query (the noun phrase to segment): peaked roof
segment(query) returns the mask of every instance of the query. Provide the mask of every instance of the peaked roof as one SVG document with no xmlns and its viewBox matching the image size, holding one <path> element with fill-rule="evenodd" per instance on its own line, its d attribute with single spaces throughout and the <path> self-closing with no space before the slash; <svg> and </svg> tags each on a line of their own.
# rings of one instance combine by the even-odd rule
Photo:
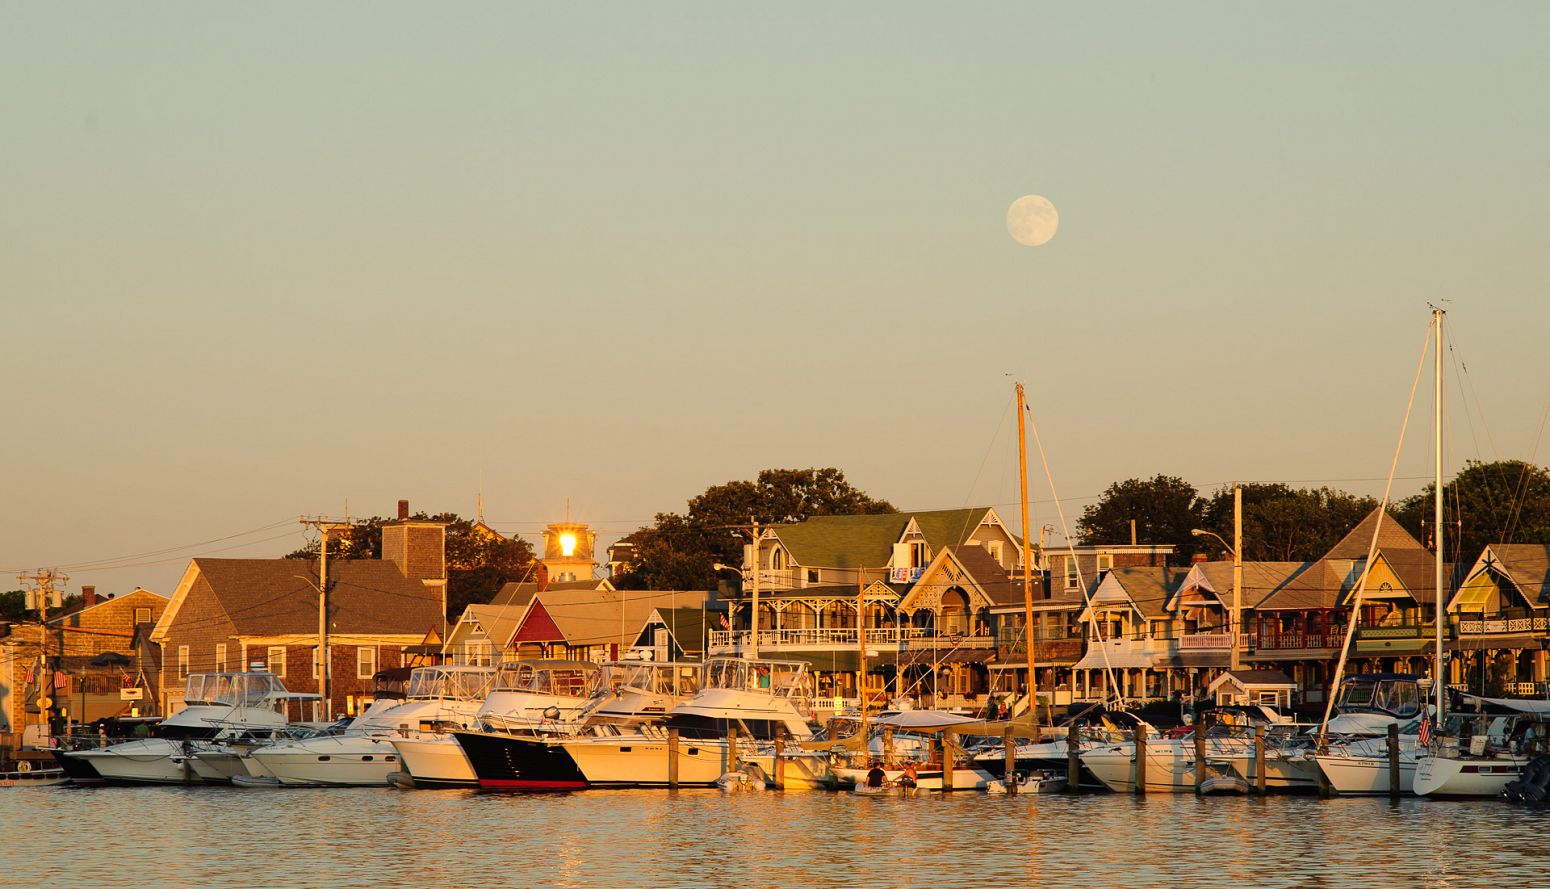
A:
<svg viewBox="0 0 1550 889">
<path fill-rule="evenodd" d="M 1113 584 L 1120 587 L 1138 612 L 1145 618 L 1159 618 L 1166 617 L 1165 605 L 1172 597 L 1178 586 L 1188 574 L 1188 569 L 1169 567 L 1147 567 L 1121 567 L 1110 569 L 1098 588 Z"/>
<path fill-rule="evenodd" d="M 504 649 L 510 642 L 512 637 L 527 611 L 527 602 L 520 605 L 471 604 L 466 607 L 463 619 L 476 621 L 496 650 Z"/>
<path fill-rule="evenodd" d="M 773 529 L 774 533 L 797 565 L 836 568 L 881 567 L 892 561 L 894 544 L 899 542 L 912 519 L 933 550 L 964 543 L 991 511 L 988 507 L 870 515 L 815 516 L 798 523 Z"/>
<path fill-rule="evenodd" d="M 194 582 L 204 580 L 239 636 L 266 636 L 316 633 L 318 628 L 318 594 L 310 579 L 318 574 L 316 560 L 194 558 L 152 637 L 160 639 L 164 626 L 176 620 Z M 442 621 L 440 593 L 404 576 L 393 562 L 378 560 L 337 560 L 329 565 L 331 631 L 342 634 L 422 636 L 428 628 L 440 627 Z"/>
<path fill-rule="evenodd" d="M 686 656 L 701 656 L 704 652 L 707 631 L 720 624 L 713 624 L 709 612 L 702 607 L 661 607 L 654 609 L 653 614 L 667 629 L 674 641 Z"/>
<path fill-rule="evenodd" d="M 542 611 L 552 621 L 568 645 L 577 646 L 617 644 L 623 648 L 631 645 L 651 613 L 658 608 L 704 607 L 710 594 L 703 591 L 621 591 L 610 589 L 549 589 L 536 595 L 528 610 L 529 615 Z"/>
<path fill-rule="evenodd" d="M 1550 545 L 1493 543 L 1488 545 L 1486 555 L 1495 557 L 1494 563 L 1486 563 L 1505 576 L 1516 587 L 1523 598 L 1529 602 L 1545 602 L 1547 587 L 1550 583 Z"/>
<path fill-rule="evenodd" d="M 1243 608 L 1260 607 L 1281 591 L 1297 576 L 1314 563 L 1265 561 L 1243 563 L 1241 602 Z M 1185 584 L 1192 576 L 1200 578 L 1224 605 L 1230 605 L 1232 599 L 1233 563 L 1223 560 L 1192 564 L 1176 592 L 1182 593 Z"/>
<path fill-rule="evenodd" d="M 1375 508 L 1325 554 L 1324 559 L 1347 559 L 1358 560 L 1366 558 L 1381 509 Z M 1396 521 L 1392 515 L 1384 513 L 1377 543 L 1378 550 L 1391 553 L 1408 550 L 1430 552 Z"/>
<path fill-rule="evenodd" d="M 169 602 L 169 598 L 137 586 L 137 588 L 127 593 L 109 598 L 105 597 L 93 604 L 49 619 L 47 624 L 56 625 L 72 621 L 78 622 L 81 615 L 107 605 L 121 605 L 131 600 L 143 603 L 138 607 L 165 605 Z"/>
</svg>

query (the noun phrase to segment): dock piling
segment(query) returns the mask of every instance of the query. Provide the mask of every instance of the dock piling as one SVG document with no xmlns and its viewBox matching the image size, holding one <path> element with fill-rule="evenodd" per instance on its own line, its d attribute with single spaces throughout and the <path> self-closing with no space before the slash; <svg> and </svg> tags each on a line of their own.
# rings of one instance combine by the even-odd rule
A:
<svg viewBox="0 0 1550 889">
<path fill-rule="evenodd" d="M 1135 733 L 1135 757 L 1134 778 L 1135 786 L 1134 790 L 1137 795 L 1142 795 L 1146 794 L 1147 770 L 1147 728 L 1145 724 L 1138 724 Z"/>
<path fill-rule="evenodd" d="M 1068 726 L 1067 739 L 1068 751 L 1068 783 L 1066 788 L 1068 793 L 1080 793 L 1080 720 L 1072 720 Z"/>
<path fill-rule="evenodd" d="M 1267 786 L 1266 765 L 1266 746 L 1265 727 L 1261 725 L 1255 727 L 1254 746 L 1254 766 L 1255 792 L 1261 796 L 1265 795 Z"/>
<path fill-rule="evenodd" d="M 1015 768 L 1016 742 L 1013 736 L 1013 729 L 1008 725 L 1003 731 L 1004 761 L 1004 782 L 1008 792 L 1013 794 L 1017 793 L 1017 784 Z"/>
<path fill-rule="evenodd" d="M 1202 794 L 1206 767 L 1206 721 L 1204 715 L 1195 722 L 1194 735 L 1195 769 L 1194 788 L 1197 795 Z"/>
<path fill-rule="evenodd" d="M 667 747 L 668 757 L 667 772 L 669 788 L 677 789 L 679 782 L 679 729 L 670 727 L 667 731 Z"/>
<path fill-rule="evenodd" d="M 1391 798 L 1398 798 L 1401 793 L 1399 732 L 1397 724 L 1389 724 L 1387 731 L 1387 749 L 1389 780 L 1389 794 Z"/>
</svg>

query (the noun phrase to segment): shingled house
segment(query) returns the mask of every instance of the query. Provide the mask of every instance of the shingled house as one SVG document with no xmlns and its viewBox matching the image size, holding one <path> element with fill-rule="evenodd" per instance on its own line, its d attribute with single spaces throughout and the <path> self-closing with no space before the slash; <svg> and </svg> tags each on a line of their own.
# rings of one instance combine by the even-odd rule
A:
<svg viewBox="0 0 1550 889">
<path fill-rule="evenodd" d="M 161 694 L 164 713 L 180 707 L 184 681 L 191 672 L 247 670 L 256 665 L 280 677 L 290 691 L 317 692 L 319 688 L 317 560 L 196 558 L 192 560 L 150 638 L 162 647 Z M 330 713 L 339 713 L 370 695 L 372 677 L 378 670 L 408 665 L 404 649 L 418 646 L 430 631 L 445 632 L 445 541 L 443 525 L 432 522 L 403 519 L 383 526 L 383 560 L 331 560 L 328 566 L 329 593 Z"/>
</svg>

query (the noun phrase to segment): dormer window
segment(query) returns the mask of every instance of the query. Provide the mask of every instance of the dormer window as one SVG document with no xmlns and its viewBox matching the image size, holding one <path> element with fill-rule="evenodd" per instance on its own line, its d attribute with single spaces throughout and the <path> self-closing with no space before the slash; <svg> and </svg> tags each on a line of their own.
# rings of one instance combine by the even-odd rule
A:
<svg viewBox="0 0 1550 889">
<path fill-rule="evenodd" d="M 986 543 L 986 548 L 989 554 L 996 562 L 1001 563 L 1003 556 L 1003 546 L 1001 541 L 990 541 Z"/>
<path fill-rule="evenodd" d="M 929 562 L 930 557 L 928 544 L 924 542 L 918 542 L 910 544 L 911 560 L 911 568 L 921 568 L 926 566 Z"/>
<path fill-rule="evenodd" d="M 1114 558 L 1112 553 L 1099 553 L 1096 558 L 1096 566 L 1097 572 L 1101 574 L 1112 569 Z"/>
</svg>

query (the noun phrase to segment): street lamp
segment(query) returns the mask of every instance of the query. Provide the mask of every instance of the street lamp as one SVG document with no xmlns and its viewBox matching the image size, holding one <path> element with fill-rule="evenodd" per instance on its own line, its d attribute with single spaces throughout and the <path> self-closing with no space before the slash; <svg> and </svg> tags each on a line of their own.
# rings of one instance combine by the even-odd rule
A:
<svg viewBox="0 0 1550 889">
<path fill-rule="evenodd" d="M 1242 487 L 1235 485 L 1233 490 L 1234 496 L 1234 545 L 1229 545 L 1219 534 L 1203 529 L 1192 529 L 1191 534 L 1197 537 L 1208 536 L 1220 542 L 1233 556 L 1233 604 L 1230 658 L 1230 669 L 1237 670 L 1241 668 L 1240 639 L 1242 583 Z"/>
<path fill-rule="evenodd" d="M 755 547 L 755 563 L 753 573 L 753 593 L 749 645 L 747 656 L 752 657 L 757 657 L 758 631 L 759 586 L 758 581 L 759 570 L 757 562 L 758 552 L 756 542 Z M 713 569 L 719 571 L 735 571 L 742 575 L 743 572 L 741 568 L 714 562 Z"/>
</svg>

